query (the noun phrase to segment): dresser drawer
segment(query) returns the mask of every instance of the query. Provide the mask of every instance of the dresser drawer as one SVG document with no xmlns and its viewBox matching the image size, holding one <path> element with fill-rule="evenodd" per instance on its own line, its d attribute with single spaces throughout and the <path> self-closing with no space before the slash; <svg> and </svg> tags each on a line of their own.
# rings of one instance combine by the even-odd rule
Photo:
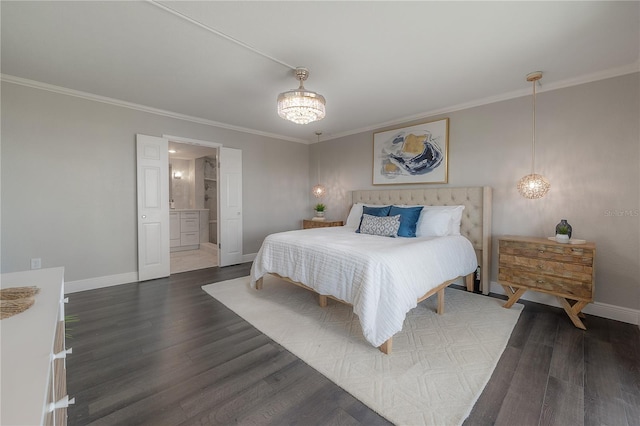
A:
<svg viewBox="0 0 640 426">
<path fill-rule="evenodd" d="M 199 243 L 199 233 L 195 232 L 193 233 L 182 233 L 181 236 L 181 241 L 180 239 L 181 246 L 198 245 Z"/>
<path fill-rule="evenodd" d="M 499 266 L 498 281 L 505 284 L 524 287 L 565 297 L 591 301 L 593 300 L 593 288 L 591 276 L 583 280 L 579 280 L 573 277 L 556 276 L 537 272 L 532 272 L 514 268 Z"/>
<path fill-rule="evenodd" d="M 199 228 L 199 218 L 195 219 L 191 218 L 182 218 L 181 220 L 180 229 L 181 233 L 188 232 L 198 232 Z"/>
<path fill-rule="evenodd" d="M 573 280 L 591 282 L 593 274 L 593 268 L 592 263 L 581 262 L 575 263 L 564 263 L 560 261 L 506 254 L 500 251 L 499 256 L 499 266 L 508 267 L 516 271 L 529 272 L 534 274 L 549 275 L 560 277 L 566 277 Z"/>
<path fill-rule="evenodd" d="M 499 253 L 523 257 L 550 260 L 565 263 L 574 263 L 592 266 L 594 257 L 594 251 L 590 246 L 563 244 L 548 244 L 536 242 L 532 242 L 508 240 L 500 240 L 499 245 Z"/>
<path fill-rule="evenodd" d="M 199 220 L 199 212 L 195 211 L 190 211 L 184 212 L 185 211 L 181 212 L 180 211 L 181 219 L 192 219 Z"/>
</svg>

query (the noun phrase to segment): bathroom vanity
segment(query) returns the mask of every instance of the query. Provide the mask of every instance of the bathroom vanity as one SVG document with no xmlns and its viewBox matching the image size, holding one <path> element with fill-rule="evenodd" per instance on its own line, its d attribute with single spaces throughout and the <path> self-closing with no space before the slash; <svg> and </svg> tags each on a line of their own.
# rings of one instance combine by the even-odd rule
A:
<svg viewBox="0 0 640 426">
<path fill-rule="evenodd" d="M 208 242 L 208 237 L 209 209 L 175 209 L 170 211 L 170 251 L 198 250 L 201 241 Z"/>
</svg>

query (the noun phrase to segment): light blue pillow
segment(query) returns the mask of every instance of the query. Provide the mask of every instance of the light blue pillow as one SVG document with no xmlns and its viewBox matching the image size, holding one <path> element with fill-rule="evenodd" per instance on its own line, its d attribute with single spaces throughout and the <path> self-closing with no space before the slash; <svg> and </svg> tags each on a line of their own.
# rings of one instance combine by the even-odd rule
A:
<svg viewBox="0 0 640 426">
<path fill-rule="evenodd" d="M 367 214 L 363 214 L 363 218 L 361 223 L 360 230 L 361 234 L 367 234 L 388 237 L 396 237 L 400 226 L 400 215 L 378 217 L 380 216 L 374 216 Z"/>
<path fill-rule="evenodd" d="M 390 209 L 389 216 L 400 215 L 400 227 L 398 231 L 398 236 L 403 237 L 416 237 L 416 231 L 417 223 L 421 212 L 424 206 L 410 207 L 403 207 L 391 206 Z"/>
<path fill-rule="evenodd" d="M 365 214 L 373 216 L 381 217 L 388 216 L 391 206 L 375 207 L 363 206 L 363 214 L 360 220 L 360 223 L 357 230 L 355 232 L 359 233 L 363 218 Z"/>
</svg>

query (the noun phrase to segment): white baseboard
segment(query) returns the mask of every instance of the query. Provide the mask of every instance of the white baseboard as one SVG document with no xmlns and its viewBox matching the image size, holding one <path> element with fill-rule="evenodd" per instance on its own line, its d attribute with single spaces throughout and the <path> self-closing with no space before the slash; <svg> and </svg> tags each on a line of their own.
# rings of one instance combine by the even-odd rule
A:
<svg viewBox="0 0 640 426">
<path fill-rule="evenodd" d="M 138 281 L 138 271 L 114 275 L 93 278 L 81 280 L 65 282 L 65 293 L 72 293 L 106 287 L 136 282 Z"/>
<path fill-rule="evenodd" d="M 636 325 L 640 325 L 640 310 L 623 307 L 597 302 L 593 302 L 585 307 L 583 310 L 584 313 L 632 324 Z M 556 297 L 548 294 L 532 291 L 528 291 L 521 298 L 521 299 L 562 308 Z M 490 292 L 504 295 L 506 294 L 503 288 L 496 282 L 491 281 Z"/>
<path fill-rule="evenodd" d="M 126 273 L 80 280 L 65 282 L 65 293 L 72 293 L 89 290 L 130 283 L 134 283 L 138 282 L 138 271 Z M 258 253 L 253 253 L 251 254 L 244 254 L 242 258 L 242 263 L 253 262 Z"/>
</svg>

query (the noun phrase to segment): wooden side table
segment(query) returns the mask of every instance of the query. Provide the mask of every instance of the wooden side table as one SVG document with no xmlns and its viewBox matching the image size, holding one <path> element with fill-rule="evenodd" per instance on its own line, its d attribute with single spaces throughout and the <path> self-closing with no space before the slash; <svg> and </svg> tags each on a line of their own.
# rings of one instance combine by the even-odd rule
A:
<svg viewBox="0 0 640 426">
<path fill-rule="evenodd" d="M 304 221 L 303 219 L 303 229 L 307 229 L 325 227 L 330 227 L 343 226 L 343 221 L 319 221 L 309 220 L 305 219 Z"/>
<path fill-rule="evenodd" d="M 538 238 L 514 236 L 499 237 L 498 262 L 498 283 L 503 287 L 509 298 L 504 307 L 509 308 L 528 290 L 546 293 L 556 296 L 575 326 L 582 329 L 586 329 L 580 318 L 582 309 L 594 300 L 595 256 L 595 244 L 591 242 L 580 244 L 563 244 L 544 238 Z"/>
</svg>

